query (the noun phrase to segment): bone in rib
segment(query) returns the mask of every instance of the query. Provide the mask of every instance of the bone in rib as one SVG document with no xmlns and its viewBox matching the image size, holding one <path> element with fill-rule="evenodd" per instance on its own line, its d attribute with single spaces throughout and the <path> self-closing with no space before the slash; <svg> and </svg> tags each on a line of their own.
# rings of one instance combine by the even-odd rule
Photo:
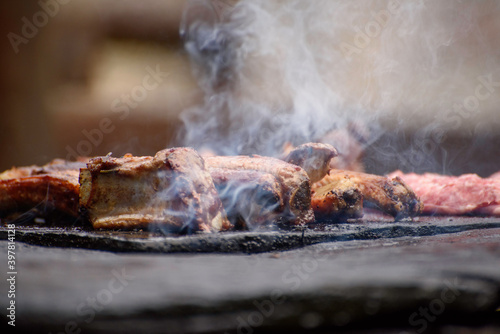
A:
<svg viewBox="0 0 500 334">
<path fill-rule="evenodd" d="M 284 209 L 284 201 L 281 186 L 277 179 L 272 174 L 260 171 L 248 170 L 235 170 L 226 168 L 214 167 L 208 168 L 227 214 L 229 220 L 238 229 L 250 229 L 255 227 L 272 223 L 278 221 Z"/>
<path fill-rule="evenodd" d="M 273 158 L 254 155 L 252 156 L 226 156 L 206 157 L 205 161 L 208 168 L 219 168 L 233 170 L 256 171 L 268 173 L 275 177 L 280 186 L 283 203 L 283 209 L 279 215 L 279 222 L 292 225 L 300 225 L 314 221 L 314 215 L 311 206 L 310 181 L 308 175 L 301 167 Z"/>
<path fill-rule="evenodd" d="M 88 216 L 94 228 L 115 229 L 124 229 L 150 227 L 156 227 L 164 231 L 180 233 L 186 232 L 227 230 L 231 227 L 209 173 L 205 168 L 203 160 L 192 148 L 171 148 L 159 152 L 153 157 L 140 157 L 126 156 L 122 158 L 102 157 L 91 159 L 86 168 L 80 170 L 80 204 Z"/>
</svg>

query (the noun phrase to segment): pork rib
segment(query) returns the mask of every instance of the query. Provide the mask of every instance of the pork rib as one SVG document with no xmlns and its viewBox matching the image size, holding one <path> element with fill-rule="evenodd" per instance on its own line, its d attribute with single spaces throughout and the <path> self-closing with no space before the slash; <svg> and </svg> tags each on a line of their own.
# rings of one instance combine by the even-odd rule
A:
<svg viewBox="0 0 500 334">
<path fill-rule="evenodd" d="M 211 177 L 205 168 L 203 159 L 192 148 L 174 148 L 160 151 L 153 157 L 135 157 L 127 155 L 122 158 L 102 157 L 91 159 L 86 168 L 80 170 L 80 205 L 96 229 L 126 229 L 155 227 L 167 232 L 186 233 L 198 231 L 216 231 L 229 229 L 231 225 L 227 219 Z"/>
<path fill-rule="evenodd" d="M 229 220 L 238 229 L 251 229 L 258 226 L 272 223 L 278 220 L 280 214 L 284 209 L 284 201 L 280 184 L 274 176 L 265 172 L 249 170 L 235 170 L 224 168 L 208 168 L 227 214 Z"/>
<path fill-rule="evenodd" d="M 0 217 L 15 213 L 22 213 L 32 210 L 35 216 L 46 217 L 56 212 L 61 212 L 71 217 L 78 217 L 78 207 L 79 185 L 78 180 L 79 168 L 85 166 L 85 162 L 70 162 L 59 159 L 57 159 L 43 166 L 34 166 L 15 168 L 6 171 L 0 174 Z"/>
<path fill-rule="evenodd" d="M 279 222 L 294 225 L 300 225 L 314 221 L 314 214 L 311 208 L 310 180 L 307 174 L 301 167 L 290 164 L 278 159 L 254 155 L 252 156 L 227 156 L 205 157 L 207 168 L 220 168 L 234 170 L 239 170 L 256 171 L 268 173 L 275 177 L 280 186 L 281 197 L 283 200 L 283 209 L 279 215 Z"/>
</svg>

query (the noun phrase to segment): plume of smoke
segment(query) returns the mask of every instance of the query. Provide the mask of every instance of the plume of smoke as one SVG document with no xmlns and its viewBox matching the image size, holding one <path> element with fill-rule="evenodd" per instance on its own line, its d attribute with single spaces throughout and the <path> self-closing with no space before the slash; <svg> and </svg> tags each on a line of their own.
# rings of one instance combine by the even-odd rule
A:
<svg viewBox="0 0 500 334">
<path fill-rule="evenodd" d="M 187 111 L 181 116 L 187 128 L 184 136 L 185 144 L 195 146 L 205 145 L 219 153 L 234 154 L 251 152 L 272 155 L 280 152 L 284 143 L 289 142 L 297 144 L 317 138 L 334 128 L 345 125 L 348 118 L 342 104 L 342 97 L 329 86 L 323 62 L 331 62 L 327 59 L 322 59 L 317 49 L 318 44 L 311 28 L 316 11 L 314 5 L 304 9 L 313 13 L 301 13 L 302 7 L 299 1 L 284 2 L 252 1 L 241 1 L 219 14 L 211 2 L 193 1 L 186 11 L 181 32 L 186 42 L 186 49 L 194 62 L 196 75 L 205 94 L 205 100 L 202 106 Z"/>
<path fill-rule="evenodd" d="M 500 3 L 496 1 L 416 1 L 396 0 L 336 1 L 265 0 L 215 1 L 192 0 L 188 3 L 181 27 L 186 49 L 194 64 L 194 71 L 205 94 L 203 104 L 182 113 L 186 131 L 182 135 L 183 144 L 201 148 L 208 148 L 220 154 L 258 153 L 276 156 L 286 142 L 297 144 L 321 138 L 333 129 L 344 128 L 351 123 L 363 123 L 372 129 L 368 144 L 385 130 L 418 132 L 410 142 L 411 150 L 418 150 L 426 169 L 430 162 L 428 154 L 419 148 L 432 145 L 432 152 L 438 151 L 442 133 L 479 128 L 474 123 L 498 124 L 497 107 L 500 101 L 500 87 L 495 86 L 488 99 L 482 100 L 476 111 L 465 116 L 454 110 L 454 103 L 461 103 L 476 90 L 479 76 L 492 75 L 494 84 L 500 83 L 500 26 L 493 18 L 500 13 Z M 379 152 L 380 156 L 400 154 L 389 150 Z M 433 143 L 422 142 L 433 137 Z"/>
</svg>

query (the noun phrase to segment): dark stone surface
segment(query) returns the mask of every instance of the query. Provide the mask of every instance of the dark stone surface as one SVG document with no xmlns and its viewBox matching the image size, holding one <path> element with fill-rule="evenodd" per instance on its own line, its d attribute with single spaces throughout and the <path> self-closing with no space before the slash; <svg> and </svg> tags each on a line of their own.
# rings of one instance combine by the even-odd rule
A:
<svg viewBox="0 0 500 334">
<path fill-rule="evenodd" d="M 310 228 L 303 228 L 290 231 L 281 230 L 277 231 L 267 230 L 248 232 L 231 232 L 183 236 L 175 235 L 164 235 L 141 231 L 99 231 L 84 229 L 80 227 L 68 228 L 59 227 L 19 226 L 16 232 L 16 240 L 35 245 L 54 247 L 66 247 L 125 252 L 172 253 L 253 253 L 288 250 L 324 242 L 358 240 L 366 240 L 386 238 L 395 238 L 403 236 L 426 236 L 460 232 L 470 230 L 481 229 L 500 228 L 500 219 L 494 218 L 468 218 L 460 217 L 452 218 L 420 217 L 412 221 L 396 222 L 377 216 L 373 221 L 362 219 L 348 223 L 326 225 L 320 224 Z M 7 238 L 7 231 L 5 227 L 0 227 L 0 240 Z"/>
<path fill-rule="evenodd" d="M 500 330 L 499 313 L 494 311 L 500 306 L 500 219 L 482 218 L 420 218 L 414 222 L 390 222 L 341 224 L 317 230 L 254 232 L 176 237 L 148 237 L 147 233 L 114 233 L 74 230 L 66 233 L 57 228 L 19 228 L 17 234 L 16 329 L 31 332 L 79 332 L 114 333 L 209 332 L 304 331 L 312 329 L 321 332 L 340 331 L 344 332 L 415 333 L 453 333 L 479 329 L 471 326 L 484 326 L 482 333 L 493 333 Z M 0 284 L 2 307 L 6 306 L 8 285 L 3 279 Z M 0 241 L 1 254 L 7 254 L 7 241 Z M 6 258 L 0 267 L 7 273 Z M 5 233 L 3 229 L 0 235 L 5 240 Z"/>
</svg>

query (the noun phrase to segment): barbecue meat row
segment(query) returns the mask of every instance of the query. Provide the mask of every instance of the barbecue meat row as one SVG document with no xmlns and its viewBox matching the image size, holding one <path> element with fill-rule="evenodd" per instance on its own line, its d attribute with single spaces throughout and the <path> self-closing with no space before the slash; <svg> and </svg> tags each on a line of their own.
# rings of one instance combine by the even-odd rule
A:
<svg viewBox="0 0 500 334">
<path fill-rule="evenodd" d="M 398 178 L 392 179 L 360 173 L 329 169 L 331 160 L 338 154 L 331 145 L 308 143 L 289 150 L 283 159 L 259 156 L 202 157 L 192 148 L 173 148 L 160 151 L 153 157 L 135 157 L 130 154 L 118 159 L 109 155 L 72 163 L 57 160 L 42 167 L 15 168 L 0 174 L 0 218 L 8 213 L 42 207 L 47 211 L 61 211 L 73 217 L 85 217 L 96 229 L 129 229 L 146 228 L 178 233 L 221 231 L 233 229 L 252 229 L 258 226 L 274 224 L 297 226 L 316 222 L 315 218 L 336 221 L 340 219 L 362 217 L 364 205 L 370 204 L 398 218 L 417 215 L 420 211 L 421 205 L 412 190 Z"/>
</svg>

